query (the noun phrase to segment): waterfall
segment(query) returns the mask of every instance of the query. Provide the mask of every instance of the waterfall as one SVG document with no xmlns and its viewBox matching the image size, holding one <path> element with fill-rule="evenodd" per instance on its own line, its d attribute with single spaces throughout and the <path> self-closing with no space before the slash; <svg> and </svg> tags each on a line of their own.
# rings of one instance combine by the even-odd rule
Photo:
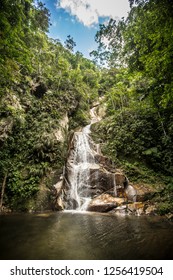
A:
<svg viewBox="0 0 173 280">
<path fill-rule="evenodd" d="M 98 149 L 98 145 L 95 145 L 90 137 L 90 127 L 92 123 L 98 122 L 98 118 L 95 112 L 95 108 L 92 108 L 90 112 L 91 118 L 91 124 L 84 127 L 81 131 L 74 133 L 72 141 L 73 145 L 73 148 L 69 156 L 67 165 L 68 171 L 68 182 L 69 188 L 67 196 L 68 198 L 68 203 L 67 208 L 70 209 L 82 210 L 86 210 L 87 206 L 91 199 L 90 172 L 90 170 L 94 168 L 98 168 L 98 165 L 96 164 L 94 155 L 96 154 Z"/>
<path fill-rule="evenodd" d="M 69 144 L 69 150 L 62 183 L 62 197 L 63 205 L 61 208 L 66 210 L 91 211 L 96 211 L 105 212 L 110 211 L 122 204 L 124 208 L 123 203 L 127 203 L 127 199 L 134 203 L 137 194 L 135 189 L 130 185 L 127 178 L 122 171 L 113 166 L 112 161 L 108 158 L 102 155 L 99 145 L 94 143 L 90 135 L 90 130 L 91 124 L 98 122 L 100 119 L 96 112 L 96 106 L 90 110 L 91 123 L 79 131 L 74 132 L 73 136 Z M 58 207 L 61 206 L 58 200 Z"/>
<path fill-rule="evenodd" d="M 136 207 L 134 203 L 136 203 L 141 195 L 138 190 L 138 187 L 132 186 L 121 168 L 117 168 L 110 158 L 102 154 L 102 152 L 99 144 L 94 143 L 90 135 L 91 131 L 90 129 L 92 124 L 99 122 L 106 114 L 105 107 L 100 105 L 100 100 L 94 104 L 90 111 L 90 124 L 70 135 L 67 158 L 62 177 L 59 177 L 59 181 L 54 186 L 55 191 L 54 208 L 56 210 L 72 210 L 83 211 L 106 212 L 116 213 L 131 214 Z M 96 134 L 97 125 L 94 129 L 95 136 Z M 99 136 L 98 134 L 97 140 L 99 140 Z M 133 203 L 135 207 L 131 207 Z M 135 213 L 139 214 L 136 210 Z"/>
<path fill-rule="evenodd" d="M 90 131 L 90 125 L 88 125 L 80 132 L 75 132 L 73 138 L 74 149 L 72 154 L 70 155 L 68 164 L 68 168 L 70 171 L 68 176 L 69 186 L 69 191 L 68 195 L 71 202 L 70 208 L 75 208 L 78 210 L 85 210 L 90 200 L 90 169 L 95 165 L 96 165 L 94 156 L 94 152 L 92 143 L 91 139 L 89 135 Z"/>
</svg>

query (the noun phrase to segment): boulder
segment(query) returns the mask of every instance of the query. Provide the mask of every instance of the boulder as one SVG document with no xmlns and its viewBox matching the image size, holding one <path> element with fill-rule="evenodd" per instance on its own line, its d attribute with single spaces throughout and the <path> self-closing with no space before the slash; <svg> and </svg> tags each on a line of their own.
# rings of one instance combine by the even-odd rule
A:
<svg viewBox="0 0 173 280">
<path fill-rule="evenodd" d="M 128 201 L 131 201 L 136 202 L 137 195 L 137 191 L 136 190 L 133 186 L 129 185 L 125 188 L 125 190 L 126 196 Z"/>
<path fill-rule="evenodd" d="M 111 211 L 111 214 L 122 215 L 127 215 L 128 214 L 128 210 L 127 205 L 121 205 L 115 208 Z"/>
<path fill-rule="evenodd" d="M 89 211 L 102 212 L 106 212 L 110 211 L 114 208 L 118 206 L 123 204 L 125 199 L 121 198 L 114 197 L 108 194 L 100 194 L 102 195 L 95 197 L 97 198 L 92 199 L 88 206 L 87 210 Z"/>
<path fill-rule="evenodd" d="M 144 207 L 145 209 L 145 205 L 141 202 L 133 202 L 135 203 L 130 203 L 125 205 L 121 205 L 115 208 L 111 211 L 112 214 L 125 215 L 137 215 L 137 216 L 145 214 Z"/>
<path fill-rule="evenodd" d="M 122 172 L 118 171 L 118 173 L 116 170 L 115 174 L 115 178 L 116 186 L 120 186 L 125 187 L 128 185 L 128 179 L 127 178 Z"/>
<path fill-rule="evenodd" d="M 89 183 L 92 188 L 93 186 L 95 190 L 95 194 L 102 193 L 107 191 L 113 188 L 114 188 L 115 183 L 115 179 L 114 174 L 107 171 L 103 169 L 98 166 L 98 168 L 96 169 L 90 169 L 90 183 Z"/>
<path fill-rule="evenodd" d="M 157 213 L 157 209 L 155 205 L 149 205 L 145 210 L 145 214 L 150 216 L 151 215 L 156 215 Z"/>
<path fill-rule="evenodd" d="M 85 192 L 87 192 L 89 196 L 94 197 L 110 190 L 113 190 L 115 186 L 115 176 L 113 173 L 109 172 L 105 169 L 101 168 L 98 164 L 91 164 L 93 163 L 86 165 L 86 171 L 88 175 L 89 179 L 86 184 L 83 182 L 84 183 L 82 192 L 85 197 Z M 66 186 L 67 190 L 68 189 L 68 185 L 70 185 L 70 179 L 73 175 L 74 171 L 70 161 L 70 159 L 68 159 L 68 161 L 66 165 L 66 173 L 65 171 L 66 180 L 68 183 Z M 82 172 L 85 173 L 85 165 Z"/>
<path fill-rule="evenodd" d="M 129 214 L 141 215 L 144 214 L 144 203 L 140 202 L 133 202 L 135 203 L 127 204 L 127 209 Z"/>
<path fill-rule="evenodd" d="M 126 199 L 126 201 L 130 201 L 134 202 L 136 201 L 137 193 L 136 189 L 132 186 L 131 185 L 127 185 L 126 187 L 119 185 L 117 186 L 116 184 L 116 192 L 118 197 L 122 197 Z"/>
<path fill-rule="evenodd" d="M 54 209 L 60 211 L 64 209 L 64 205 L 62 197 L 61 196 L 57 198 L 56 203 L 54 207 Z"/>
</svg>

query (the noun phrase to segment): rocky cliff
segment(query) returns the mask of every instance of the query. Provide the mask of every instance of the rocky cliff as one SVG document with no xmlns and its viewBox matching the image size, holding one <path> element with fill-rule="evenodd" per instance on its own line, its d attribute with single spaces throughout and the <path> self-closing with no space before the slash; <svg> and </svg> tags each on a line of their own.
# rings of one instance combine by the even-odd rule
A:
<svg viewBox="0 0 173 280">
<path fill-rule="evenodd" d="M 104 156 L 101 152 L 98 144 L 95 144 L 90 135 L 90 124 L 88 126 L 75 132 L 74 133 L 70 140 L 68 154 L 62 179 L 55 185 L 56 193 L 56 199 L 55 208 L 58 210 L 68 209 L 93 211 L 102 212 L 108 212 L 122 214 L 136 214 L 134 215 L 155 213 L 156 208 L 148 202 L 148 196 L 155 192 L 151 187 L 145 186 L 134 185 L 130 183 L 127 177 L 121 169 L 117 169 L 111 161 L 111 160 Z M 99 121 L 100 117 L 96 113 L 97 104 L 91 111 L 91 124 L 95 122 Z"/>
</svg>

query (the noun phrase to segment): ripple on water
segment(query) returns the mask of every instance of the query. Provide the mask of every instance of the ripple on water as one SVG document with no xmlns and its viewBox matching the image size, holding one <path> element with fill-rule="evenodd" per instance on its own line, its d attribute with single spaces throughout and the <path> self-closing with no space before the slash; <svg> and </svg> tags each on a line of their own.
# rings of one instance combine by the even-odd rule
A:
<svg viewBox="0 0 173 280">
<path fill-rule="evenodd" d="M 90 213 L 69 211 L 56 213 L 46 213 L 34 215 L 30 214 L 5 216 L 0 216 L 0 255 L 1 259 L 169 259 L 173 258 L 173 225 L 167 222 L 162 219 L 142 217 L 132 217 L 126 216 L 120 217 L 104 215 L 97 213 Z"/>
</svg>

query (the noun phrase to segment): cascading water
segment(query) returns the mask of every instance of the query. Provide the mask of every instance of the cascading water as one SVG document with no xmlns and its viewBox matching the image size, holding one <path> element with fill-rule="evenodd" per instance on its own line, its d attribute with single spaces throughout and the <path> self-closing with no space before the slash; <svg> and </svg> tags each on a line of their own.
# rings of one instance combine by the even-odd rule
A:
<svg viewBox="0 0 173 280">
<path fill-rule="evenodd" d="M 69 156 L 68 165 L 68 183 L 69 187 L 68 194 L 68 204 L 67 208 L 70 209 L 82 210 L 86 210 L 91 198 L 90 195 L 90 170 L 98 166 L 95 162 L 94 154 L 97 153 L 98 148 L 92 141 L 90 137 L 90 125 L 85 126 L 80 132 L 75 132 L 72 140 L 73 144 L 73 150 Z M 97 115 L 95 113 L 95 108 L 90 110 L 91 120 L 91 124 L 98 121 Z"/>
<path fill-rule="evenodd" d="M 76 201 L 78 211 L 79 210 L 84 210 L 88 203 L 86 202 L 89 202 L 88 191 L 90 175 L 89 172 L 89 166 L 94 163 L 94 159 L 89 143 L 89 127 L 85 127 L 82 132 L 78 132 L 74 135 L 76 142 L 76 146 L 74 152 L 74 157 L 70 178 L 70 189 L 69 193 L 70 197 L 74 201 Z"/>
<path fill-rule="evenodd" d="M 128 199 L 135 202 L 136 196 L 136 192 L 134 188 L 129 185 L 127 177 L 122 173 L 114 168 L 111 162 L 105 157 L 101 153 L 98 146 L 92 140 L 90 136 L 90 127 L 92 123 L 97 123 L 100 119 L 96 113 L 96 106 L 90 110 L 91 120 L 91 124 L 86 126 L 80 131 L 74 133 L 71 141 L 70 142 L 69 152 L 65 168 L 64 177 L 64 191 L 62 201 L 63 199 L 63 209 L 70 210 L 74 210 L 72 209 L 83 211 L 83 210 L 94 211 L 107 211 L 107 209 L 112 209 L 117 207 L 118 203 L 123 202 Z M 115 199 L 118 196 L 122 198 L 119 200 Z"/>
</svg>

